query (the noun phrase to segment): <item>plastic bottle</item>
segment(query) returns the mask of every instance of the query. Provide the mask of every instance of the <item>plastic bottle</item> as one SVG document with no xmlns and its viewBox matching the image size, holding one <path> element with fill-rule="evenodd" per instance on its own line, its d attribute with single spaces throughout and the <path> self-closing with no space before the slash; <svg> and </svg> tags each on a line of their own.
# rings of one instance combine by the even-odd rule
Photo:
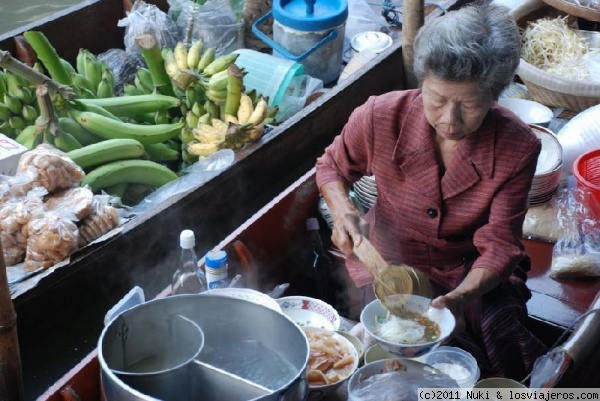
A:
<svg viewBox="0 0 600 401">
<path fill-rule="evenodd" d="M 227 255 L 225 251 L 219 250 L 208 251 L 205 257 L 205 264 L 207 284 L 208 289 L 220 288 L 224 288 L 228 286 L 228 272 Z"/>
<path fill-rule="evenodd" d="M 178 268 L 173 275 L 172 286 L 172 294 L 193 294 L 202 292 L 207 290 L 206 278 L 198 263 L 198 258 L 194 250 L 195 244 L 195 237 L 193 231 L 189 230 L 183 230 L 180 235 L 181 254 Z"/>
</svg>

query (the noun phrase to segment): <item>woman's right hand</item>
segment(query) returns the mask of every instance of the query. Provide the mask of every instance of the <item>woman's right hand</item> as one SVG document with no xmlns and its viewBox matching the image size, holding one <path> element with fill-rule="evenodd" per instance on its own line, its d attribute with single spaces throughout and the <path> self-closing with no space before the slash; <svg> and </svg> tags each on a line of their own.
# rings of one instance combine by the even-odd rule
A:
<svg viewBox="0 0 600 401">
<path fill-rule="evenodd" d="M 320 189 L 321 194 L 325 199 L 331 211 L 334 222 L 334 226 L 332 232 L 332 241 L 339 249 L 343 253 L 348 256 L 352 254 L 354 247 L 359 245 L 362 240 L 363 235 L 365 232 L 366 223 L 359 212 L 349 198 L 346 186 L 341 182 L 331 182 L 323 185 Z"/>
</svg>

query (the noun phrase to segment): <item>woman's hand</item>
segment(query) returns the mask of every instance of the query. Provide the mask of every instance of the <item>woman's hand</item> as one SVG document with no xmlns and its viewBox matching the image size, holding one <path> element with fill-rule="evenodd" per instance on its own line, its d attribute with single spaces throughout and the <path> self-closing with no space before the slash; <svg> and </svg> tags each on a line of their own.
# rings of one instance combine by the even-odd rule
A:
<svg viewBox="0 0 600 401">
<path fill-rule="evenodd" d="M 334 222 L 334 227 L 332 231 L 332 242 L 346 255 L 351 255 L 355 246 L 358 246 L 362 240 L 363 232 L 365 225 L 365 221 L 350 200 L 348 196 L 348 191 L 345 185 L 341 182 L 331 182 L 323 185 L 319 190 L 326 201 L 331 211 Z"/>
<path fill-rule="evenodd" d="M 465 302 L 466 302 L 464 297 L 460 295 L 453 294 L 453 292 L 449 292 L 449 293 L 443 296 L 438 297 L 433 300 L 431 305 L 436 308 L 442 308 L 446 307 L 451 311 L 454 316 L 456 320 L 455 328 L 452 334 L 456 334 L 461 332 L 465 330 L 466 326 L 464 315 Z"/>
</svg>

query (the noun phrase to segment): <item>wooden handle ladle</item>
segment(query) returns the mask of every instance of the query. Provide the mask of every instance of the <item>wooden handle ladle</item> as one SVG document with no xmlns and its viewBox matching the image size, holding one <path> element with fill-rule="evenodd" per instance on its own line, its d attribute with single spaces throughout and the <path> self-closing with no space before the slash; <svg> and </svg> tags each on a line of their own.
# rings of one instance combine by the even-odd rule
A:
<svg viewBox="0 0 600 401">
<path fill-rule="evenodd" d="M 406 310 L 405 306 L 406 296 L 411 294 L 418 295 L 428 298 L 432 298 L 432 288 L 429 280 L 424 273 L 405 264 L 397 265 L 391 265 L 383 259 L 383 258 L 367 238 L 364 237 L 359 245 L 354 247 L 354 253 L 358 258 L 367 268 L 374 278 L 374 283 L 373 283 L 375 295 L 392 314 L 401 316 L 405 314 Z"/>
</svg>

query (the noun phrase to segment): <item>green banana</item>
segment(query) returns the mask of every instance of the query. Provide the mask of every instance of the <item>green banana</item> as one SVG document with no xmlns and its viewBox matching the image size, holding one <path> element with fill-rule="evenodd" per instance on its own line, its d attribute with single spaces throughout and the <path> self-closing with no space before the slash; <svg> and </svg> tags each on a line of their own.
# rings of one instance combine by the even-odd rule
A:
<svg viewBox="0 0 600 401">
<path fill-rule="evenodd" d="M 208 80 L 206 85 L 209 90 L 218 91 L 222 91 L 227 89 L 227 85 L 229 78 L 228 76 L 229 74 L 226 68 L 225 70 L 219 72 L 211 76 Z"/>
<path fill-rule="evenodd" d="M 122 122 L 124 121 L 116 120 L 91 112 L 80 112 L 72 109 L 69 113 L 78 123 L 91 132 L 106 139 L 125 138 L 135 139 L 139 141 L 143 144 L 154 143 L 159 143 L 178 135 L 185 123 L 150 125 L 144 125 Z"/>
<path fill-rule="evenodd" d="M 84 75 L 77 73 L 71 73 L 71 77 L 74 85 L 78 88 L 84 88 L 88 90 L 94 94 L 95 96 L 96 92 L 91 83 Z"/>
<path fill-rule="evenodd" d="M 33 106 L 25 104 L 23 107 L 21 114 L 26 121 L 30 122 L 34 122 L 37 118 L 39 114 L 36 108 Z"/>
<path fill-rule="evenodd" d="M 113 114 L 103 107 L 96 104 L 92 102 L 84 102 L 84 100 L 92 100 L 90 99 L 76 99 L 70 101 L 71 110 L 72 109 L 79 111 L 83 111 L 95 113 L 109 118 L 118 121 L 122 121 L 118 117 Z"/>
<path fill-rule="evenodd" d="M 154 83 L 152 79 L 152 76 L 149 69 L 145 68 L 138 68 L 137 72 L 137 76 L 138 76 L 142 86 L 150 91 L 151 93 L 154 89 Z"/>
<path fill-rule="evenodd" d="M 158 143 L 154 144 L 148 144 L 144 145 L 146 153 L 150 160 L 157 162 L 177 161 L 180 160 L 180 152 L 171 148 L 170 146 L 165 143 Z"/>
<path fill-rule="evenodd" d="M 11 110 L 8 107 L 8 106 L 3 103 L 0 103 L 0 122 L 4 122 L 8 121 L 8 119 L 12 114 Z"/>
<path fill-rule="evenodd" d="M 128 187 L 128 183 L 118 183 L 120 184 L 115 184 L 115 185 L 104 188 L 104 191 L 109 195 L 121 198 L 123 197 Z"/>
<path fill-rule="evenodd" d="M 60 131 L 54 139 L 54 144 L 56 148 L 64 152 L 69 152 L 80 148 L 83 146 L 79 142 L 74 136 L 67 132 Z"/>
<path fill-rule="evenodd" d="M 4 96 L 4 103 L 9 109 L 13 114 L 17 114 L 17 115 L 21 113 L 23 105 L 21 101 L 7 92 Z"/>
<path fill-rule="evenodd" d="M 67 60 L 60 58 L 59 60 L 64 69 L 69 73 L 76 73 L 77 71 L 75 69 Z"/>
<path fill-rule="evenodd" d="M 97 93 L 97 98 L 109 98 L 113 96 L 113 90 L 108 79 L 104 78 L 102 78 L 99 85 L 98 84 Z"/>
<path fill-rule="evenodd" d="M 13 97 L 18 99 L 22 102 L 26 104 L 30 104 L 34 102 L 35 98 L 33 93 L 30 88 L 24 86 L 17 75 L 8 71 L 5 73 L 6 81 L 6 85 L 7 93 Z"/>
<path fill-rule="evenodd" d="M 7 92 L 6 73 L 2 70 L 0 70 L 0 99 L 3 98 L 4 94 Z"/>
<path fill-rule="evenodd" d="M 43 136 L 36 125 L 31 125 L 22 130 L 19 134 L 15 139 L 15 141 L 29 149 L 32 149 L 42 143 Z"/>
<path fill-rule="evenodd" d="M 123 88 L 125 95 L 130 96 L 137 96 L 146 94 L 145 92 L 134 85 L 132 84 L 125 84 Z"/>
<path fill-rule="evenodd" d="M 202 74 L 210 76 L 227 69 L 231 64 L 233 64 L 239 55 L 238 53 L 229 53 L 231 54 L 222 55 L 215 59 L 202 70 Z"/>
<path fill-rule="evenodd" d="M 79 74 L 83 76 L 87 79 L 86 73 L 86 69 L 85 60 L 86 56 L 85 54 L 86 50 L 81 48 L 80 47 L 78 54 L 76 58 L 76 69 Z"/>
<path fill-rule="evenodd" d="M 60 117 L 58 121 L 61 130 L 70 134 L 76 138 L 79 143 L 83 146 L 85 146 L 102 141 L 102 138 L 90 132 L 84 128 L 78 123 L 73 119 L 69 117 Z"/>
<path fill-rule="evenodd" d="M 200 60 L 204 43 L 203 39 L 200 38 L 193 42 L 187 54 L 187 60 L 188 68 L 192 69 L 196 69 Z"/>
<path fill-rule="evenodd" d="M 171 116 L 167 110 L 159 110 L 154 113 L 155 122 L 154 122 L 156 125 L 161 124 L 169 124 L 171 120 Z"/>
<path fill-rule="evenodd" d="M 86 73 L 84 74 L 94 88 L 97 88 L 102 78 L 102 67 L 101 63 L 94 54 L 86 50 L 85 55 L 85 69 Z"/>
<path fill-rule="evenodd" d="M 111 162 L 120 160 L 131 159 L 135 159 L 140 157 L 144 154 L 145 148 L 138 140 L 123 138 L 121 139 L 110 139 L 100 142 L 88 145 L 66 153 L 74 162 L 84 170 Z"/>
<path fill-rule="evenodd" d="M 158 163 L 148 160 L 142 160 L 132 159 L 112 162 L 97 167 L 88 173 L 81 183 L 81 186 L 89 186 L 93 192 L 97 192 L 102 189 L 111 186 L 122 183 L 135 183 L 153 186 L 154 187 L 160 187 L 178 178 L 177 174 L 168 168 Z"/>
<path fill-rule="evenodd" d="M 115 116 L 119 117 L 132 116 L 164 110 L 174 107 L 177 107 L 181 104 L 179 98 L 157 94 L 145 94 L 147 95 L 129 96 L 121 96 L 93 99 L 81 99 L 80 102 L 85 105 L 95 105 L 101 107 Z"/>
<path fill-rule="evenodd" d="M 201 57 L 197 66 L 197 71 L 201 72 L 212 62 L 213 62 L 215 58 L 216 48 L 212 47 L 208 48 L 203 52 Z"/>
<path fill-rule="evenodd" d="M 8 121 L 9 124 L 11 128 L 16 129 L 23 129 L 27 127 L 29 125 L 23 117 L 19 116 L 11 116 Z"/>
</svg>

